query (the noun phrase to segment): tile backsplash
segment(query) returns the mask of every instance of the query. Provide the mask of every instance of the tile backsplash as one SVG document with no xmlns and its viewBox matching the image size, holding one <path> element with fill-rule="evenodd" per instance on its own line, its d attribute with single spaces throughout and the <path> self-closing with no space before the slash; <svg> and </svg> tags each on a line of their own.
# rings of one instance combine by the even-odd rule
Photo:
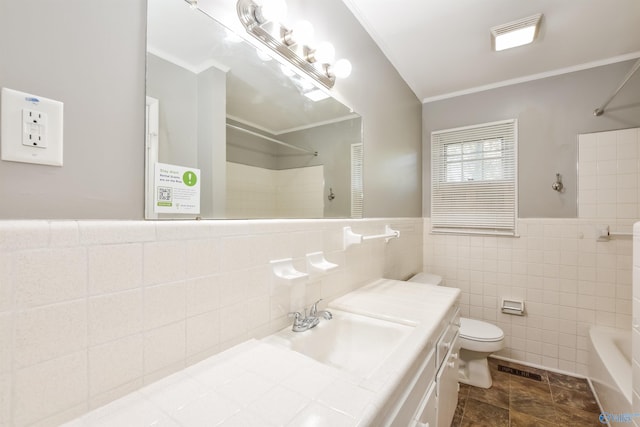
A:
<svg viewBox="0 0 640 427">
<path fill-rule="evenodd" d="M 312 275 L 301 284 L 306 304 L 323 297 L 325 303 L 378 277 L 403 279 L 422 269 L 423 222 L 422 218 L 359 220 L 186 221 L 0 221 L 0 426 L 56 425 L 249 338 L 259 338 L 289 325 L 288 312 L 301 307 L 292 307 L 291 284 L 272 275 L 269 260 L 292 257 L 298 270 L 306 271 L 304 254 L 323 250 L 327 259 L 341 266 L 325 275 Z M 357 233 L 380 234 L 387 223 L 401 232 L 401 237 L 385 244 L 383 239 L 343 249 L 342 228 L 349 225 Z"/>
</svg>

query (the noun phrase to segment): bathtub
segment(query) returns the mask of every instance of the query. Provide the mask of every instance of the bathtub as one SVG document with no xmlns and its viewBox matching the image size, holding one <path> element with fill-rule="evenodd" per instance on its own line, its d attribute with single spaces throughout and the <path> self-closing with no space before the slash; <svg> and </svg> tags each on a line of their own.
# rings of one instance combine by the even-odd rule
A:
<svg viewBox="0 0 640 427">
<path fill-rule="evenodd" d="M 589 376 L 596 394 L 600 402 L 603 411 L 612 414 L 632 413 L 632 385 L 631 350 L 631 331 L 597 326 L 593 326 L 590 330 Z"/>
</svg>

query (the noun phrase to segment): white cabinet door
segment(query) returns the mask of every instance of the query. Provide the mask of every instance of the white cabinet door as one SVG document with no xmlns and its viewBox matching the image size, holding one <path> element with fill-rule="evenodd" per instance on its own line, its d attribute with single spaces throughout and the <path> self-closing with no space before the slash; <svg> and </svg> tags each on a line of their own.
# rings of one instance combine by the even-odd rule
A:
<svg viewBox="0 0 640 427">
<path fill-rule="evenodd" d="M 434 382 L 431 387 L 425 395 L 421 403 L 413 423 L 411 425 L 414 427 L 436 427 L 437 419 L 437 405 L 436 386 Z"/>
<path fill-rule="evenodd" d="M 448 427 L 452 422 L 457 404 L 458 396 L 458 369 L 459 361 L 458 357 L 459 351 L 459 338 L 456 336 L 453 347 L 442 366 L 436 378 L 438 402 L 438 420 L 437 427 Z"/>
</svg>

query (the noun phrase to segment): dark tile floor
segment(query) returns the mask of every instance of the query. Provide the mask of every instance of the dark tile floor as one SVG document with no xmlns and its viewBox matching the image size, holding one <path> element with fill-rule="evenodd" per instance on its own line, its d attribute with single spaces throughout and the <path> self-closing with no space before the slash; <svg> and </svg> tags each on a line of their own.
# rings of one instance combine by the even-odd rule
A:
<svg viewBox="0 0 640 427">
<path fill-rule="evenodd" d="M 451 427 L 483 426 L 508 427 L 552 427 L 569 426 L 574 427 L 603 426 L 598 419 L 600 410 L 586 380 L 572 377 L 500 360 L 488 358 L 494 385 L 488 390 L 461 384 L 456 412 Z M 498 370 L 498 364 L 540 375 L 541 380 L 519 376 Z"/>
</svg>

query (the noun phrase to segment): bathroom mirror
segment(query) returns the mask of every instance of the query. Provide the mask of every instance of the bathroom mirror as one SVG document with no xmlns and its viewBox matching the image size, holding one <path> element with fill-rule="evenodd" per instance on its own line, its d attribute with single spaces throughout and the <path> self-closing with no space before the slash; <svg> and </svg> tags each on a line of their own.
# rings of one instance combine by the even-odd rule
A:
<svg viewBox="0 0 640 427">
<path fill-rule="evenodd" d="M 340 218 L 361 216 L 362 194 L 362 118 L 293 71 L 222 25 L 202 11 L 192 7 L 183 0 L 148 0 L 147 67 L 146 218 Z M 314 95 L 324 95 L 324 99 L 311 99 Z"/>
</svg>

